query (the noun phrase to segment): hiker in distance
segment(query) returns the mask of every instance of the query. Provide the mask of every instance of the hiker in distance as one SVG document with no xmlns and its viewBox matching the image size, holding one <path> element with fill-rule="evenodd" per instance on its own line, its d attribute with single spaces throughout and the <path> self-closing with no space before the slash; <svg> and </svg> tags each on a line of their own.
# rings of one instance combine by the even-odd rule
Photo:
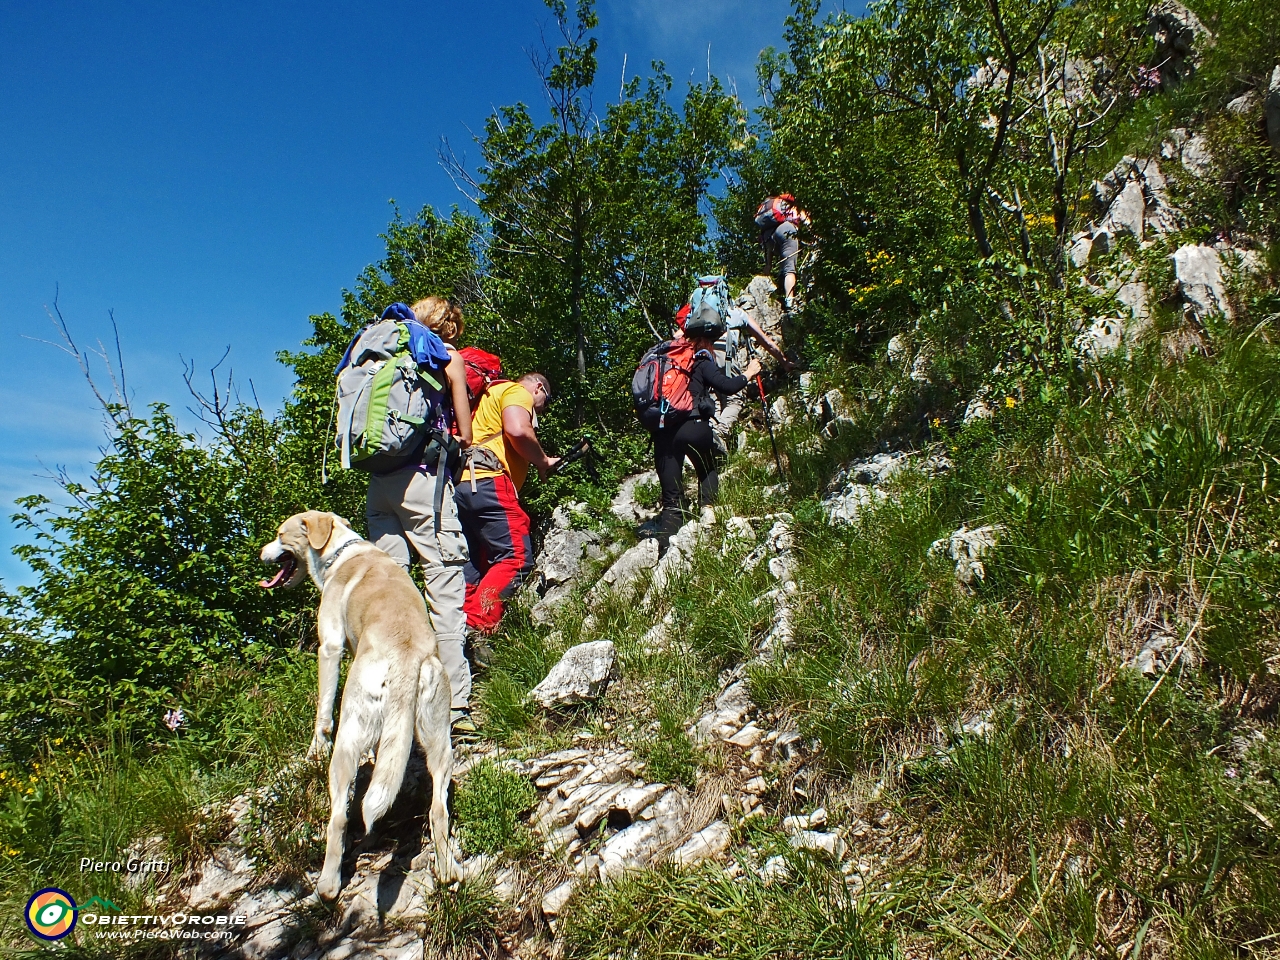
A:
<svg viewBox="0 0 1280 960">
<path fill-rule="evenodd" d="M 775 197 L 768 197 L 760 204 L 755 217 L 755 223 L 760 229 L 760 242 L 764 250 L 766 273 L 772 275 L 773 258 L 776 254 L 780 262 L 783 281 L 783 308 L 788 313 L 793 312 L 797 262 L 799 248 L 798 225 L 809 225 L 811 221 L 808 213 L 797 205 L 795 197 L 787 192 Z"/>
<path fill-rule="evenodd" d="M 463 360 L 452 345 L 463 333 L 464 321 L 460 308 L 446 300 L 429 296 L 410 307 L 396 302 L 355 338 L 338 376 L 339 442 L 356 448 L 353 455 L 344 450 L 344 466 L 351 460 L 371 473 L 366 503 L 368 538 L 407 572 L 415 558 L 422 568 L 426 601 L 440 659 L 450 680 L 452 724 L 461 735 L 475 730 L 468 717 L 472 675 L 465 654 L 465 564 L 469 555 L 453 496 L 454 481 L 461 463 L 460 451 L 471 444 L 472 427 Z M 386 449 L 398 430 L 404 430 L 403 446 L 392 457 Z M 370 435 L 375 422 L 383 432 L 383 453 L 369 453 L 378 445 Z"/>
<path fill-rule="evenodd" d="M 726 376 L 717 364 L 714 353 L 715 343 L 725 333 L 725 321 L 718 308 L 706 301 L 685 322 L 682 337 L 655 348 L 643 357 L 636 381 L 645 379 L 644 369 L 652 363 L 654 386 L 646 392 L 658 398 L 657 404 L 639 407 L 640 421 L 651 429 L 654 441 L 655 467 L 661 490 L 661 507 L 657 536 L 660 552 L 665 553 L 671 537 L 683 523 L 683 465 L 686 457 L 692 462 L 699 480 L 699 503 L 704 521 L 714 519 L 712 508 L 719 490 L 718 459 L 711 421 L 718 409 L 712 391 L 727 396 L 741 392 L 760 371 L 759 361 L 752 357 L 740 376 Z"/>
<path fill-rule="evenodd" d="M 561 460 L 546 454 L 537 438 L 537 414 L 544 411 L 552 396 L 549 380 L 541 373 L 528 373 L 516 381 L 498 381 L 487 384 L 472 415 L 474 442 L 469 449 L 455 494 L 463 532 L 469 547 L 469 559 L 465 568 L 466 592 L 464 607 L 468 629 L 485 637 L 497 630 L 505 605 L 534 567 L 530 519 L 519 502 L 519 492 L 532 465 L 543 479 Z"/>
</svg>

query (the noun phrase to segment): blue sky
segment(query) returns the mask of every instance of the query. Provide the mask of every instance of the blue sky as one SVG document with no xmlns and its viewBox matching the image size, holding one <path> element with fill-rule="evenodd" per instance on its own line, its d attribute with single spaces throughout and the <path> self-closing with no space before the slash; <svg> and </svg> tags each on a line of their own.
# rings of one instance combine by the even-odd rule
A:
<svg viewBox="0 0 1280 960">
<path fill-rule="evenodd" d="M 427 202 L 445 209 L 462 200 L 436 160 L 442 135 L 461 151 L 493 107 L 519 100 L 541 107 L 541 93 L 528 58 L 550 18 L 540 0 L 424 2 L 133 2 L 129 0 L 0 0 L 0 357 L 0 507 L 29 492 L 58 493 L 48 477 L 60 468 L 85 479 L 104 440 L 102 418 L 72 359 L 36 339 L 55 335 L 45 310 L 55 297 L 82 347 L 110 337 L 109 309 L 118 323 L 128 385 L 135 410 L 161 400 L 182 411 L 188 404 L 181 357 L 203 372 L 230 347 L 229 362 L 242 385 L 252 381 L 264 405 L 276 406 L 291 384 L 272 356 L 306 336 L 308 315 L 338 308 L 340 291 L 382 251 L 378 235 L 390 218 L 389 198 L 411 213 Z M 762 47 L 781 43 L 787 0 L 600 0 L 600 95 L 609 96 L 626 54 L 629 75 L 662 58 L 679 84 L 710 69 L 754 103 L 754 62 Z M 6 519 L 0 530 L 0 580 L 11 586 L 31 579 L 10 549 L 20 536 Z"/>
</svg>

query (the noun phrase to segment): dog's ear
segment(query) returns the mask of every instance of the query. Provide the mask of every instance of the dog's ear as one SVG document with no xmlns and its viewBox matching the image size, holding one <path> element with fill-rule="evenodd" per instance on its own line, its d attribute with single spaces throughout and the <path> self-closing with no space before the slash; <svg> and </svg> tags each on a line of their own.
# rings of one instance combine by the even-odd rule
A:
<svg viewBox="0 0 1280 960">
<path fill-rule="evenodd" d="M 322 513 L 318 511 L 309 511 L 303 515 L 301 523 L 311 548 L 318 551 L 322 550 L 331 538 L 333 530 L 333 516 L 328 513 Z"/>
</svg>

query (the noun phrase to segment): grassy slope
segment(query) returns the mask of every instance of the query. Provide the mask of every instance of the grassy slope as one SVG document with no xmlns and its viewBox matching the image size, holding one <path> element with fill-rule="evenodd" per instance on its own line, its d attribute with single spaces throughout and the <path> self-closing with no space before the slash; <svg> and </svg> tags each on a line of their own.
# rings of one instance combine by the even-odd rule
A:
<svg viewBox="0 0 1280 960">
<path fill-rule="evenodd" d="M 892 427 L 892 400 L 853 397 L 859 418 L 822 452 L 791 458 L 797 489 L 788 503 L 765 503 L 764 436 L 726 481 L 724 499 L 740 515 L 757 516 L 785 505 L 796 515 L 800 561 L 796 646 L 781 660 L 749 671 L 756 698 L 822 743 L 809 793 L 840 821 L 892 822 L 874 846 L 852 846 L 876 878 L 859 892 L 831 865 L 792 857 L 793 879 L 771 884 L 709 868 L 681 875 L 663 871 L 580 893 L 566 920 L 567 956 L 667 956 L 1062 955 L 1072 950 L 1117 957 L 1141 949 L 1169 955 L 1267 955 L 1279 948 L 1280 756 L 1276 726 L 1277 458 L 1280 453 L 1280 355 L 1260 337 L 1222 330 L 1214 357 L 1167 366 L 1154 354 L 1102 368 L 1088 393 L 1001 407 L 997 419 L 942 437 L 956 468 L 941 477 L 903 476 L 890 499 L 850 528 L 829 527 L 817 506 L 818 479 Z M 29 891 L 53 875 L 131 908 L 147 893 L 80 877 L 73 866 L 81 855 L 109 855 L 140 835 L 160 835 L 174 854 L 190 859 L 216 840 L 221 826 L 199 808 L 251 785 L 275 784 L 256 812 L 258 854 L 270 873 L 298 875 L 317 859 L 324 802 L 316 769 L 280 770 L 306 739 L 314 667 L 306 655 L 275 663 L 263 677 L 226 677 L 209 696 L 239 696 L 243 707 L 219 733 L 144 759 L 124 749 L 47 760 L 30 792 L 10 792 L 5 817 L 5 915 L 14 918 Z M 515 749 L 563 745 L 577 729 L 623 739 L 647 759 L 654 774 L 695 785 L 724 775 L 724 757 L 694 750 L 683 734 L 728 665 L 747 661 L 769 618 L 749 602 L 769 586 L 765 572 L 741 576 L 735 560 L 707 553 L 652 613 L 622 602 L 605 603 L 589 636 L 578 603 L 563 610 L 558 640 L 514 613 L 481 690 L 487 731 Z M 602 703 L 565 723 L 528 711 L 520 701 L 565 645 L 595 636 L 618 640 L 625 679 Z M 929 543 L 962 524 L 1000 523 L 1006 532 L 975 592 L 960 589 L 947 560 L 928 556 Z M 1154 679 L 1124 667 L 1157 627 L 1186 653 Z M 775 816 L 736 826 L 735 836 L 762 856 L 785 849 Z M 642 651 L 639 637 L 669 607 L 684 626 L 680 642 L 663 653 Z M 495 810 L 498 833 L 483 845 L 533 860 L 537 849 Z M 995 726 L 989 738 L 959 736 L 958 724 L 981 714 Z M 812 428 L 799 422 L 783 440 L 789 449 L 803 448 Z M 781 815 L 799 802 L 779 787 L 769 807 Z"/>
</svg>

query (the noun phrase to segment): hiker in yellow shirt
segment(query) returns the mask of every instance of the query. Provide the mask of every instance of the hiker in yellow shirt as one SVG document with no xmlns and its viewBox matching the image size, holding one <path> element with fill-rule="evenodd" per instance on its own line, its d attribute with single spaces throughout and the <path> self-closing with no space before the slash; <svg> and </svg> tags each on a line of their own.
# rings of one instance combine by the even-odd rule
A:
<svg viewBox="0 0 1280 960">
<path fill-rule="evenodd" d="M 530 519 L 519 502 L 519 491 L 532 465 L 543 478 L 560 461 L 544 452 L 536 434 L 537 414 L 544 411 L 551 398 L 550 382 L 540 373 L 528 373 L 517 381 L 491 383 L 481 398 L 472 416 L 473 441 L 454 498 L 471 556 L 465 568 L 466 594 L 464 609 L 468 628 L 490 635 L 500 623 L 504 602 L 514 594 L 534 565 Z"/>
</svg>

